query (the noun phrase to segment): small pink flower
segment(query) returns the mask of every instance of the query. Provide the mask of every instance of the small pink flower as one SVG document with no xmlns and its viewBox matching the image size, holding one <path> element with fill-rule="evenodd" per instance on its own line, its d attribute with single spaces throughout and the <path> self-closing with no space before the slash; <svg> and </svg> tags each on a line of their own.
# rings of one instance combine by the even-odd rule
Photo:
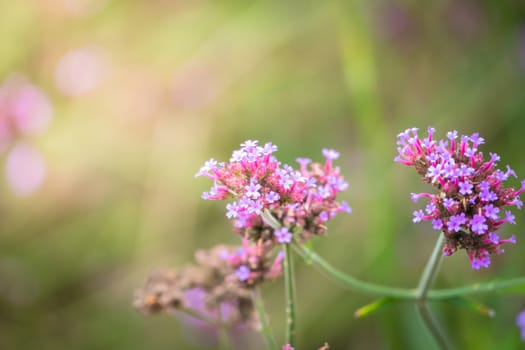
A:
<svg viewBox="0 0 525 350">
<path fill-rule="evenodd" d="M 17 133 L 27 135 L 31 135 L 40 133 L 46 130 L 52 118 L 52 109 L 51 104 L 48 98 L 43 92 L 20 76 L 14 75 L 6 80 L 0 87 L 0 143 L 9 141 L 14 138 Z"/>
<path fill-rule="evenodd" d="M 108 70 L 108 64 L 103 54 L 97 49 L 89 47 L 85 47 L 72 50 L 63 55 L 57 64 L 55 77 L 57 86 L 65 95 L 74 96 L 79 96 L 90 92 L 97 88 L 102 82 Z"/>
<path fill-rule="evenodd" d="M 7 180 L 12 191 L 19 196 L 26 196 L 31 194 L 37 190 L 43 182 L 46 175 L 46 165 L 44 160 L 40 153 L 32 146 L 25 143 L 19 142 L 12 148 L 7 157 L 6 172 Z"/>
</svg>

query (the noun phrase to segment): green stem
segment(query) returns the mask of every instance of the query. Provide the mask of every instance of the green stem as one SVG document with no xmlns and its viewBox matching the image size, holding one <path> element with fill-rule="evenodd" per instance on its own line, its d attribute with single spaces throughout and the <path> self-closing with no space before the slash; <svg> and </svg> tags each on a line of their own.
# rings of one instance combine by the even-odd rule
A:
<svg viewBox="0 0 525 350">
<path fill-rule="evenodd" d="M 445 334 L 441 328 L 439 323 L 432 312 L 428 305 L 427 298 L 428 292 L 435 280 L 443 257 L 442 249 L 445 239 L 444 235 L 440 234 L 433 251 L 426 265 L 418 285 L 416 292 L 416 304 L 418 312 L 427 329 L 435 341 L 441 349 L 452 349 Z"/>
<path fill-rule="evenodd" d="M 428 292 L 434 281 L 440 266 L 443 256 L 442 249 L 445 239 L 444 235 L 440 234 L 433 251 L 429 259 L 422 275 L 420 279 L 416 293 L 416 298 L 419 300 L 426 300 Z"/>
<path fill-rule="evenodd" d="M 286 299 L 286 343 L 291 345 L 292 347 L 295 345 L 296 321 L 295 296 L 295 283 L 293 266 L 292 255 L 290 244 L 283 244 L 284 248 L 284 258 L 283 262 L 284 268 L 285 293 Z"/>
<path fill-rule="evenodd" d="M 334 267 L 311 249 L 301 244 L 294 243 L 294 249 L 304 258 L 314 264 L 316 268 L 330 278 L 355 291 L 370 295 L 410 300 L 416 299 L 417 295 L 417 289 L 411 289 L 385 286 L 360 280 L 348 275 Z M 459 296 L 481 294 L 485 294 L 495 292 L 515 291 L 523 294 L 525 291 L 525 276 L 513 279 L 483 283 L 478 283 L 468 286 L 447 289 L 429 290 L 427 296 L 427 300 L 440 300 L 447 299 Z"/>
<path fill-rule="evenodd" d="M 283 264 L 285 289 L 286 309 L 286 343 L 291 345 L 293 347 L 295 343 L 296 323 L 295 287 L 295 281 L 293 265 L 292 253 L 290 245 L 285 243 L 283 246 L 284 255 Z M 261 216 L 274 230 L 276 230 L 282 227 L 281 223 L 274 217 L 268 209 L 265 209 Z"/>
<path fill-rule="evenodd" d="M 306 259 L 312 261 L 315 266 L 322 272 L 349 288 L 357 292 L 361 292 L 369 295 L 386 296 L 403 299 L 415 299 L 416 295 L 416 290 L 384 286 L 359 280 L 342 272 L 334 267 L 310 249 L 305 246 L 298 243 L 294 242 L 294 247 L 296 251 Z"/>
<path fill-rule="evenodd" d="M 277 346 L 274 339 L 269 323 L 260 291 L 258 288 L 257 288 L 252 291 L 252 298 L 258 317 L 260 323 L 261 331 L 265 339 L 267 350 L 277 350 Z"/>
<path fill-rule="evenodd" d="M 525 294 L 525 276 L 512 279 L 482 283 L 478 283 L 468 286 L 446 289 L 430 290 L 427 297 L 432 300 L 443 299 L 447 299 L 459 296 L 469 295 L 486 294 L 494 292 L 509 292 L 513 291 L 520 294 Z"/>
<path fill-rule="evenodd" d="M 224 318 L 222 311 L 221 305 L 219 305 L 218 310 L 219 318 L 221 322 L 219 330 L 219 345 L 220 349 L 226 350 L 231 349 L 230 339 L 229 332 L 229 325 L 225 319 Z"/>
<path fill-rule="evenodd" d="M 440 349 L 447 350 L 452 348 L 446 336 L 441 328 L 439 323 L 430 309 L 426 301 L 416 301 L 417 310 L 427 329 L 431 334 Z"/>
</svg>

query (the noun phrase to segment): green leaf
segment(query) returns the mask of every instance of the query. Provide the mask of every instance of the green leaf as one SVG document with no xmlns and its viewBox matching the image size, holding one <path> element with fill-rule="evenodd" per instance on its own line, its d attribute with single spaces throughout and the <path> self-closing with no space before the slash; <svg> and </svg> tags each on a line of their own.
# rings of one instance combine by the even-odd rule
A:
<svg viewBox="0 0 525 350">
<path fill-rule="evenodd" d="M 371 303 L 365 305 L 361 307 L 354 312 L 354 316 L 357 318 L 362 318 L 371 314 L 375 312 L 379 311 L 383 309 L 387 306 L 400 300 L 396 298 L 387 297 L 378 299 Z"/>
<path fill-rule="evenodd" d="M 471 298 L 461 297 L 462 296 L 443 300 L 446 302 L 454 305 L 458 305 L 466 308 L 477 313 L 490 317 L 494 317 L 495 311 L 487 306 Z"/>
</svg>

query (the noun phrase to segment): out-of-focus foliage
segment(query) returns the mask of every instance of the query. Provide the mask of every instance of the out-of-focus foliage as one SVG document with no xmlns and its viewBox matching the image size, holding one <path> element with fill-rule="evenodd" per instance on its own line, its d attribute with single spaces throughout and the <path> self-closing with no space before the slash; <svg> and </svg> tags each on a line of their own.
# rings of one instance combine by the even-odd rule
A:
<svg viewBox="0 0 525 350">
<path fill-rule="evenodd" d="M 0 349 L 198 349 L 198 338 L 172 317 L 144 317 L 131 308 L 132 294 L 154 267 L 179 266 L 192 259 L 193 251 L 222 242 L 235 245 L 239 240 L 232 234 L 221 203 L 200 201 L 200 194 L 210 183 L 192 176 L 207 158 L 225 159 L 244 139 L 271 141 L 279 146 L 278 158 L 291 164 L 298 155 L 321 160 L 320 148 L 329 147 L 341 151 L 342 172 L 351 183 L 346 198 L 355 212 L 331 222 L 329 237 L 315 240 L 315 249 L 340 269 L 369 280 L 410 287 L 415 285 L 436 238 L 430 226 L 411 224 L 413 205 L 408 194 L 424 189 L 415 173 L 394 163 L 396 133 L 409 127 L 435 126 L 440 134 L 455 128 L 464 133 L 479 132 L 487 141 L 480 150 L 496 152 L 525 179 L 525 7 L 522 1 L 503 2 L 464 0 L 429 2 L 398 0 L 319 2 L 140 0 L 21 0 L 0 3 L 0 132 L 2 178 L 0 182 Z M 411 306 L 397 305 L 364 319 L 354 320 L 353 311 L 372 300 L 336 286 L 298 259 L 299 349 L 312 349 L 326 341 L 335 349 L 427 349 L 428 341 Z M 525 304 L 525 297 L 489 296 L 481 300 L 497 312 L 491 319 L 443 303 L 434 306 L 458 348 L 516 349 L 521 341 L 513 320 Z M 513 226 L 518 241 L 486 271 L 472 271 L 463 254 L 446 258 L 436 285 L 443 287 L 499 277 L 512 277 L 524 274 L 525 215 L 517 213 L 518 226 Z M 283 282 L 277 282 L 264 289 L 265 300 L 278 339 L 283 339 Z M 13 82 L 30 86 L 34 94 L 15 97 Z M 48 114 L 50 119 L 38 127 L 20 120 Z M 251 333 L 245 341 L 255 349 L 262 348 L 261 338 Z M 1 102 L 9 90 L 9 102 Z"/>
</svg>

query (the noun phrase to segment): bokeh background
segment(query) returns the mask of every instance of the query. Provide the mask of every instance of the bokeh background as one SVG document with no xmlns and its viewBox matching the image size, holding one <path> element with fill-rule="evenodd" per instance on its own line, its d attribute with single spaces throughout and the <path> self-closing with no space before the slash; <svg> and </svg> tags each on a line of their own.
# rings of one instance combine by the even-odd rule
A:
<svg viewBox="0 0 525 350">
<path fill-rule="evenodd" d="M 394 163 L 396 134 L 409 127 L 436 127 L 440 136 L 455 128 L 462 133 L 480 132 L 487 142 L 481 150 L 500 153 L 503 164 L 511 164 L 521 178 L 525 177 L 525 6 L 522 1 L 454 0 L 427 2 L 408 0 L 337 1 L 71 0 L 21 0 L 0 3 L 0 277 L 0 349 L 205 349 L 173 316 L 145 317 L 132 308 L 133 294 L 153 268 L 188 264 L 196 249 L 237 242 L 224 215 L 224 203 L 202 201 L 199 196 L 211 183 L 194 175 L 204 161 L 212 157 L 223 161 L 247 138 L 279 145 L 278 159 L 291 164 L 298 155 L 320 160 L 323 146 L 341 151 L 340 165 L 351 187 L 342 197 L 353 206 L 353 215 L 341 215 L 331 223 L 329 236 L 315 240 L 315 249 L 334 265 L 363 279 L 410 287 L 415 285 L 437 236 L 428 223 L 412 225 L 411 212 L 417 208 L 408 195 L 426 188 L 413 170 Z M 361 320 L 354 320 L 353 312 L 372 298 L 344 290 L 298 259 L 299 349 L 315 349 L 327 340 L 334 349 L 428 349 L 432 348 L 411 305 L 400 304 Z M 496 309 L 492 319 L 449 304 L 434 305 L 452 338 L 460 349 L 516 349 L 522 346 L 514 318 L 525 305 L 525 296 L 481 296 L 477 299 Z M 518 244 L 494 259 L 490 269 L 473 272 L 463 251 L 445 260 L 436 286 L 447 287 L 525 274 L 524 215 L 516 212 L 518 225 L 504 229 L 517 235 Z M 277 339 L 283 340 L 283 284 L 279 280 L 263 289 Z M 252 349 L 262 349 L 261 338 L 249 335 Z"/>
</svg>

